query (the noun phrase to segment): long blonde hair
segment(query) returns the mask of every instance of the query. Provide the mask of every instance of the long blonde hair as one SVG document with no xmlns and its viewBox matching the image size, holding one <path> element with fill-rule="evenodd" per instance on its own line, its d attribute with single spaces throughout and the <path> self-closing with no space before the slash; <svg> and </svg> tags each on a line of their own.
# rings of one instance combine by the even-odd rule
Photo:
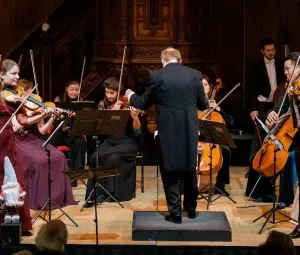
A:
<svg viewBox="0 0 300 255">
<path fill-rule="evenodd" d="M 65 248 L 65 244 L 67 243 L 68 236 L 68 232 L 66 226 L 62 221 L 58 220 L 52 220 L 41 227 L 35 240 L 36 246 L 40 251 L 46 251 L 63 252 Z"/>
</svg>

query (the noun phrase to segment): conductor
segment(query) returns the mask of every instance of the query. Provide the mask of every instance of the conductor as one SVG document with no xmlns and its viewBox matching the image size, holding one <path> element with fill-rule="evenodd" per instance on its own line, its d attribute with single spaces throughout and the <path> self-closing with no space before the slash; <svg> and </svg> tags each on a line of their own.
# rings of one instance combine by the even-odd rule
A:
<svg viewBox="0 0 300 255">
<path fill-rule="evenodd" d="M 136 95 L 132 90 L 127 89 L 125 94 L 128 98 L 131 106 L 144 110 L 155 104 L 156 106 L 156 114 L 159 136 L 159 146 L 161 155 L 159 164 L 168 207 L 169 215 L 165 216 L 165 220 L 175 223 L 182 223 L 182 213 L 179 181 L 184 180 L 184 208 L 188 213 L 188 218 L 195 218 L 198 192 L 196 173 L 198 132 L 199 128 L 198 119 L 198 113 L 197 109 L 204 110 L 208 108 L 208 103 L 204 91 L 201 72 L 183 65 L 180 52 L 176 49 L 169 47 L 161 52 L 161 59 L 163 68 L 155 71 L 151 73 L 148 85 L 144 93 L 141 97 Z"/>
</svg>

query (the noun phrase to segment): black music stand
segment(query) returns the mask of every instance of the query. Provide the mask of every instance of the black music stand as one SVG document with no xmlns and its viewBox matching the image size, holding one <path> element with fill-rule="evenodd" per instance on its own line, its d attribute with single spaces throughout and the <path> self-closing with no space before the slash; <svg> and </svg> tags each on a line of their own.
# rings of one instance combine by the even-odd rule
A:
<svg viewBox="0 0 300 255">
<path fill-rule="evenodd" d="M 121 169 L 116 166 L 112 166 L 108 167 L 100 167 L 92 169 L 86 169 L 70 171 L 63 171 L 64 174 L 69 177 L 71 181 L 75 180 L 86 179 L 92 179 L 93 183 L 94 190 L 96 189 L 96 185 L 98 177 L 99 178 L 104 178 L 106 177 L 117 176 L 121 174 Z M 95 203 L 94 207 L 95 211 L 95 219 L 94 219 L 96 230 L 96 243 L 98 246 L 98 225 L 97 208 L 97 204 Z M 97 197 L 96 192 L 94 192 L 94 196 L 95 202 Z"/>
<path fill-rule="evenodd" d="M 76 116 L 73 122 L 71 133 L 73 136 L 84 135 L 82 134 L 91 135 L 123 135 L 129 118 L 130 110 L 95 110 L 93 111 L 82 111 L 76 112 Z M 123 209 L 125 207 L 110 193 L 100 184 L 97 182 L 82 207 L 80 211 L 83 211 L 83 209 L 87 203 L 93 192 L 96 193 L 95 187 L 100 187 L 105 193 L 109 195 L 107 199 L 111 198 L 120 205 Z M 96 157 L 96 170 L 98 167 L 98 141 L 96 141 L 97 152 Z M 97 204 L 95 199 L 95 204 Z"/>
<path fill-rule="evenodd" d="M 54 204 L 58 210 L 59 209 L 62 213 L 62 215 L 60 217 L 63 215 L 64 215 L 69 218 L 70 221 L 77 227 L 78 227 L 78 224 L 66 213 L 65 212 L 51 197 L 51 182 L 52 184 L 51 176 L 50 163 L 51 165 L 50 155 L 50 151 L 51 150 L 47 149 L 47 146 L 60 128 L 66 123 L 69 117 L 66 118 L 66 119 L 60 122 L 60 123 L 52 133 L 48 139 L 39 147 L 47 153 L 48 163 L 48 198 L 35 218 L 32 222 L 32 226 L 38 218 L 39 217 L 40 217 L 44 220 L 47 221 L 45 217 L 39 216 L 46 207 L 48 204 L 49 220 L 50 222 L 51 220 L 51 204 Z M 45 211 L 45 216 L 46 214 L 46 209 Z"/>
<path fill-rule="evenodd" d="M 229 196 L 215 186 L 212 182 L 212 149 L 216 148 L 216 144 L 221 145 L 227 146 L 233 148 L 237 148 L 225 124 L 218 122 L 207 120 L 199 120 L 199 128 L 200 134 L 197 140 L 201 142 L 211 143 L 210 152 L 210 180 L 208 184 L 199 191 L 200 198 L 199 199 L 203 198 L 207 200 L 207 209 L 209 209 L 209 204 L 216 200 L 222 196 L 226 197 L 236 204 L 236 202 Z M 212 195 L 212 187 L 219 191 L 221 195 L 220 195 L 212 201 L 211 199 Z M 201 192 L 202 191 L 207 188 L 208 186 L 209 191 L 207 197 L 203 196 Z"/>
</svg>

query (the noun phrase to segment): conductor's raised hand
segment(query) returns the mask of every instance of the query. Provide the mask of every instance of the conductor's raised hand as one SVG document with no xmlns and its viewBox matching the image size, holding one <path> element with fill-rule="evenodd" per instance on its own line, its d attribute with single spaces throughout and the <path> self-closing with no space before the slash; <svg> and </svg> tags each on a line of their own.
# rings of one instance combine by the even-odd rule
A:
<svg viewBox="0 0 300 255">
<path fill-rule="evenodd" d="M 133 93 L 135 92 L 130 89 L 127 89 L 125 92 L 125 97 L 127 97 L 128 98 L 131 93 Z"/>
</svg>

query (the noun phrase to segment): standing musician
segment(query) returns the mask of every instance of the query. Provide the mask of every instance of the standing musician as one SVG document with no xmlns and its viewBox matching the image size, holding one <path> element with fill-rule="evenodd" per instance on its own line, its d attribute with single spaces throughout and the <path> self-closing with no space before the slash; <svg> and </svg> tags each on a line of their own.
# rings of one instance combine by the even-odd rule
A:
<svg viewBox="0 0 300 255">
<path fill-rule="evenodd" d="M 34 111 L 25 110 L 27 115 L 18 116 L 18 121 L 19 121 L 28 116 L 34 116 L 39 113 L 41 117 L 36 123 L 23 127 L 27 134 L 21 135 L 17 131 L 15 134 L 17 151 L 22 162 L 25 183 L 31 209 L 41 209 L 48 198 L 48 191 L 46 187 L 48 186 L 48 179 L 46 178 L 48 169 L 48 158 L 46 152 L 40 148 L 44 141 L 38 137 L 44 135 L 57 117 L 57 114 L 61 114 L 61 109 L 57 108 L 50 108 L 44 109 L 41 107 Z M 46 146 L 50 151 L 50 161 L 51 181 L 52 188 L 51 195 L 53 200 L 61 207 L 77 204 L 74 200 L 71 186 L 69 180 L 62 172 L 67 169 L 67 162 L 63 153 L 50 144 Z M 24 80 L 19 80 L 19 86 L 23 87 L 25 92 L 30 93 L 33 86 L 32 82 Z M 48 117 L 50 117 L 45 124 L 44 119 Z"/>
<path fill-rule="evenodd" d="M 14 138 L 14 133 L 12 123 L 9 123 L 4 130 L 0 135 L 0 187 L 2 187 L 4 178 L 4 158 L 8 156 L 13 165 L 16 175 L 18 181 L 23 190 L 26 190 L 24 184 L 23 171 L 21 166 L 21 162 L 18 155 Z M 11 105 L 7 104 L 3 96 L 3 90 L 8 86 L 17 86 L 19 78 L 19 68 L 16 62 L 10 59 L 6 59 L 1 62 L 0 67 L 0 128 L 3 127 L 14 112 L 16 107 Z M 33 235 L 28 231 L 32 229 L 31 218 L 29 208 L 29 202 L 28 198 L 25 198 L 24 205 L 19 208 L 19 214 L 21 218 L 23 235 Z M 33 117 L 28 117 L 27 120 L 23 119 L 22 125 L 28 125 L 33 123 L 42 116 L 35 116 Z M 0 223 L 4 222 L 3 221 L 3 215 L 0 215 Z"/>
<path fill-rule="evenodd" d="M 220 169 L 217 175 L 216 180 L 216 187 L 219 188 L 215 190 L 214 194 L 222 194 L 217 190 L 219 189 L 220 190 L 227 195 L 229 195 L 229 194 L 225 189 L 225 184 L 229 184 L 230 182 L 230 175 L 229 168 L 230 164 L 231 152 L 228 146 L 220 146 L 222 151 L 223 161 L 222 167 Z M 209 77 L 203 74 L 202 78 L 202 82 L 204 89 L 205 94 L 207 99 L 209 103 L 209 108 L 214 108 L 217 104 L 215 100 L 210 100 L 209 97 L 211 94 L 212 89 L 212 85 L 209 80 Z M 222 117 L 225 121 L 227 127 L 231 127 L 234 123 L 232 116 L 228 115 L 225 111 L 218 106 L 215 110 L 216 111 L 221 114 Z M 198 150 L 202 150 L 200 149 L 198 145 Z"/>
<path fill-rule="evenodd" d="M 274 41 L 270 39 L 261 40 L 260 46 L 260 50 L 263 56 L 263 58 L 251 65 L 249 73 L 249 86 L 251 93 L 251 109 L 250 116 L 253 122 L 256 116 L 262 121 L 265 122 L 269 110 L 273 108 L 273 94 L 279 84 L 284 81 L 285 77 L 283 71 L 283 63 L 279 58 L 275 58 L 276 50 L 276 45 Z M 261 177 L 261 178 L 254 191 L 251 195 L 255 202 L 272 202 L 272 191 L 271 178 L 265 177 Z M 263 139 L 265 134 L 263 130 L 258 125 L 258 131 L 253 137 L 250 155 L 250 159 L 260 148 L 259 136 Z M 249 196 L 259 177 L 259 174 L 253 170 L 250 163 L 246 194 L 248 196 Z"/>
<path fill-rule="evenodd" d="M 294 89 L 299 84 L 300 86 L 300 63 L 295 67 L 296 64 L 299 57 L 299 52 L 294 52 L 289 54 L 285 59 L 284 66 L 284 70 L 287 80 L 291 80 L 291 85 L 288 89 L 288 94 L 289 100 L 285 100 L 285 104 L 282 106 L 286 108 L 290 106 L 291 111 L 293 119 L 293 124 L 295 128 L 299 128 L 297 132 L 293 138 L 293 143 L 295 151 L 295 159 L 297 171 L 298 179 L 298 185 L 300 188 L 300 128 L 300 96 L 295 94 Z M 269 128 L 273 126 L 278 120 L 277 112 L 273 111 L 268 114 L 267 118 L 266 123 Z M 295 238 L 300 238 L 300 225 L 297 226 L 290 235 L 290 237 Z M 300 213 L 298 216 L 298 220 L 300 223 Z M 295 71 L 292 78 L 293 69 Z M 300 202 L 298 206 L 300 207 Z"/>
<path fill-rule="evenodd" d="M 165 216 L 165 220 L 175 223 L 182 223 L 182 213 L 179 180 L 184 179 L 184 210 L 188 210 L 188 218 L 196 218 L 196 211 L 198 191 L 196 174 L 197 156 L 197 144 L 199 127 L 198 114 L 198 109 L 203 110 L 207 109 L 208 105 L 202 84 L 202 74 L 197 70 L 183 66 L 180 52 L 176 49 L 169 47 L 161 52 L 161 59 L 163 68 L 155 71 L 151 73 L 149 83 L 144 94 L 140 97 L 128 88 L 125 95 L 127 96 L 131 105 L 140 109 L 146 109 L 155 104 L 159 137 L 159 143 L 161 154 L 160 167 L 168 208 L 170 214 Z"/>
<path fill-rule="evenodd" d="M 84 169 L 85 165 L 85 155 L 87 148 L 87 144 L 85 138 L 82 136 L 72 136 L 68 133 L 71 128 L 71 123 L 72 119 L 70 119 L 66 126 L 59 130 L 56 135 L 51 144 L 55 146 L 68 146 L 71 150 L 71 164 L 70 168 L 73 170 Z M 63 102 L 68 103 L 72 101 L 77 101 L 80 90 L 80 85 L 78 81 L 71 81 L 66 86 L 64 94 L 56 97 L 53 102 Z M 72 187 L 77 187 L 77 180 L 72 180 Z M 79 100 L 82 101 L 82 99 Z"/>
<path fill-rule="evenodd" d="M 121 167 L 122 171 L 120 176 L 103 178 L 98 180 L 101 185 L 119 201 L 126 201 L 131 200 L 135 191 L 135 157 L 138 151 L 138 140 L 140 139 L 141 127 L 141 123 L 139 119 L 139 115 L 140 111 L 132 107 L 130 110 L 131 117 L 128 122 L 124 135 L 114 135 L 100 136 L 100 144 L 97 149 L 92 155 L 89 163 L 90 167 L 95 167 L 97 154 L 98 154 L 98 166 L 110 166 L 117 165 Z M 118 81 L 113 77 L 105 80 L 103 84 L 105 91 L 105 99 L 99 102 L 99 110 L 104 110 L 108 109 L 113 110 L 120 110 L 125 102 L 117 101 L 117 96 L 119 88 Z M 97 195 L 98 195 L 96 203 L 101 203 L 108 198 L 107 194 L 101 188 L 97 188 Z M 91 180 L 89 180 L 86 192 L 86 200 L 93 189 L 93 184 Z M 92 206 L 94 203 L 88 203 L 87 207 Z"/>
</svg>

